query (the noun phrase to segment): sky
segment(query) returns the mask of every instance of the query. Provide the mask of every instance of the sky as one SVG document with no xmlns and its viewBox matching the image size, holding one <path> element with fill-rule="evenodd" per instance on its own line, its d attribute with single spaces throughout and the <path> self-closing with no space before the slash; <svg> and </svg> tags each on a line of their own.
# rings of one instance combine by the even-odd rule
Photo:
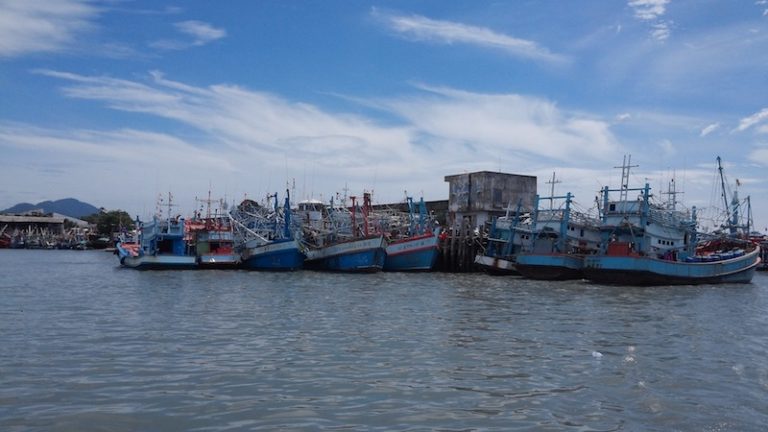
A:
<svg viewBox="0 0 768 432">
<path fill-rule="evenodd" d="M 158 195 L 171 193 L 181 212 L 192 212 L 209 193 L 233 203 L 291 189 L 294 199 L 328 199 L 338 193 L 357 195 L 372 191 L 375 203 L 401 202 L 408 195 L 430 201 L 449 198 L 444 176 L 484 170 L 537 176 L 539 193 L 549 195 L 551 175 L 556 174 L 555 194 L 574 193 L 579 206 L 589 210 L 602 186 L 619 187 L 623 158 L 631 156 L 630 188 L 649 183 L 656 200 L 663 200 L 673 178 L 682 207 L 697 207 L 703 223 L 716 223 L 722 204 L 716 158 L 721 156 L 729 192 L 750 200 L 757 230 L 768 231 L 768 0 L 488 1 L 352 1 L 346 0 L 260 1 L 0 0 L 0 207 L 71 197 L 108 209 L 119 209 L 144 217 L 154 212 Z"/>
</svg>

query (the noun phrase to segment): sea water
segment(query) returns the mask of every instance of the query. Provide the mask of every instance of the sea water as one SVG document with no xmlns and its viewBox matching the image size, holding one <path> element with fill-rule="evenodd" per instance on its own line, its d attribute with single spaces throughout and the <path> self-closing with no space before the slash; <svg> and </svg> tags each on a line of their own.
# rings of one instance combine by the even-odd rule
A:
<svg viewBox="0 0 768 432">
<path fill-rule="evenodd" d="M 386 273 L 356 275 L 317 272 L 267 273 L 240 271 L 138 271 L 119 268 L 116 256 L 100 251 L 44 251 L 0 250 L 0 431 L 107 431 L 368 430 L 391 431 L 624 430 L 763 431 L 768 423 L 768 275 L 757 273 L 752 284 L 642 288 L 601 286 L 582 281 L 542 282 L 480 274 Z"/>
</svg>

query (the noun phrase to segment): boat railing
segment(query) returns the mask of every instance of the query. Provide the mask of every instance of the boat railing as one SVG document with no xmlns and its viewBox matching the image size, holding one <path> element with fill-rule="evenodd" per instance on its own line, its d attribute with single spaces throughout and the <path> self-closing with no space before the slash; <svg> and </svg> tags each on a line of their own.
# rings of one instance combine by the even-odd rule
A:
<svg viewBox="0 0 768 432">
<path fill-rule="evenodd" d="M 670 227 L 679 227 L 682 225 L 686 225 L 690 223 L 686 214 L 679 211 L 664 210 L 658 209 L 650 209 L 648 218 L 649 222 Z"/>
</svg>

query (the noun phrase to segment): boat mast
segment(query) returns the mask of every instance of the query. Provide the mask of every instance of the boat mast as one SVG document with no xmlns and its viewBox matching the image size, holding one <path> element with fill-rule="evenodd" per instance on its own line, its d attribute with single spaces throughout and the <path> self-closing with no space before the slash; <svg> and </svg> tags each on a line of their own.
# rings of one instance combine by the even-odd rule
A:
<svg viewBox="0 0 768 432">
<path fill-rule="evenodd" d="M 546 183 L 551 185 L 550 196 L 549 200 L 550 202 L 550 211 L 553 210 L 553 206 L 554 196 L 555 184 L 562 183 L 562 181 L 556 179 L 556 174 L 557 173 L 553 172 L 552 179 L 547 181 Z"/>
<path fill-rule="evenodd" d="M 567 241 L 566 237 L 570 220 L 570 212 L 571 204 L 573 196 L 569 191 L 565 197 L 565 209 L 561 220 L 559 236 L 558 241 L 558 252 L 563 253 L 567 253 L 566 249 Z"/>
<path fill-rule="evenodd" d="M 676 195 L 684 193 L 682 192 L 676 191 L 676 186 L 674 178 L 672 178 L 669 183 L 667 192 L 661 193 L 669 196 L 667 204 L 667 208 L 670 210 L 676 210 L 676 206 L 677 202 Z"/>
<path fill-rule="evenodd" d="M 631 155 L 624 155 L 623 162 L 622 166 L 613 168 L 622 168 L 622 176 L 620 192 L 620 202 L 627 202 L 629 179 L 630 173 L 630 169 L 634 167 L 638 167 L 640 165 L 631 165 Z"/>
<path fill-rule="evenodd" d="M 406 199 L 408 208 L 409 230 L 409 235 L 415 235 L 416 231 L 416 225 L 414 213 L 415 213 L 414 205 L 412 197 L 406 196 Z"/>
<path fill-rule="evenodd" d="M 735 224 L 732 223 L 732 217 L 730 209 L 730 205 L 728 202 L 725 181 L 723 172 L 723 168 L 721 162 L 721 157 L 718 155 L 716 159 L 718 167 L 718 170 L 721 182 L 721 195 L 723 199 L 726 212 L 727 219 L 729 226 L 729 231 L 732 235 L 735 231 Z"/>
<path fill-rule="evenodd" d="M 352 202 L 351 215 L 351 219 L 352 233 L 354 238 L 358 238 L 358 232 L 356 218 L 356 207 L 357 205 L 356 200 L 357 196 L 352 196 L 348 197 L 350 198 Z"/>
<path fill-rule="evenodd" d="M 291 213 L 290 198 L 290 194 L 289 189 L 286 189 L 286 196 L 284 204 L 284 213 L 283 217 L 284 229 L 284 237 L 287 239 L 293 239 L 292 233 L 290 225 L 291 225 Z"/>
</svg>

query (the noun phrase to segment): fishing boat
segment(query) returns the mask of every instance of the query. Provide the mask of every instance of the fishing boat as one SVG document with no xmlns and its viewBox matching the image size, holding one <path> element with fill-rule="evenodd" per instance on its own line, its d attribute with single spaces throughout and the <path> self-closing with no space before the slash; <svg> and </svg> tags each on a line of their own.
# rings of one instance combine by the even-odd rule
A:
<svg viewBox="0 0 768 432">
<path fill-rule="evenodd" d="M 533 237 L 530 247 L 525 248 L 516 256 L 516 268 L 519 273 L 526 278 L 543 280 L 558 280 L 581 279 L 584 260 L 584 256 L 596 252 L 600 241 L 600 234 L 597 221 L 582 212 L 572 212 L 572 200 L 573 196 L 570 192 L 563 196 L 552 196 L 544 198 L 536 197 L 536 209 L 534 213 L 532 225 Z M 540 202 L 548 199 L 551 204 L 556 200 L 564 200 L 564 209 L 555 208 L 551 205 L 549 209 L 540 209 Z"/>
<path fill-rule="evenodd" d="M 383 269 L 386 254 L 385 249 L 386 245 L 383 233 L 370 233 L 367 211 L 359 209 L 356 204 L 356 198 L 352 196 L 352 207 L 348 209 L 344 204 L 344 199 L 341 206 L 335 207 L 332 199 L 329 207 L 315 204 L 310 211 L 301 217 L 315 223 L 306 224 L 303 239 L 306 255 L 305 268 L 316 270 L 321 270 L 345 272 L 377 272 Z M 321 212 L 321 218 L 316 214 L 309 213 Z M 361 218 L 356 217 L 361 212 Z"/>
<path fill-rule="evenodd" d="M 6 233 L 6 231 L 8 227 L 8 225 L 7 224 L 0 228 L 0 249 L 9 248 L 11 245 L 11 236 Z"/>
<path fill-rule="evenodd" d="M 759 271 L 768 271 L 768 240 L 762 240 L 758 242 L 761 249 L 761 262 L 757 269 Z"/>
<path fill-rule="evenodd" d="M 492 275 L 519 275 L 516 266 L 517 254 L 521 251 L 523 244 L 530 241 L 532 233 L 528 227 L 529 219 L 524 217 L 521 213 L 522 202 L 519 201 L 513 215 L 511 213 L 512 207 L 508 205 L 505 216 L 493 219 L 488 238 L 488 244 L 484 252 L 475 257 L 474 265 Z"/>
<path fill-rule="evenodd" d="M 387 236 L 386 256 L 383 270 L 388 271 L 431 271 L 436 261 L 438 253 L 439 228 L 434 228 L 434 223 L 428 216 L 423 198 L 421 198 L 418 207 L 418 219 L 416 215 L 416 207 L 412 197 L 407 197 L 408 213 L 404 215 L 400 214 L 389 215 L 381 225 L 388 225 L 385 229 Z"/>
<path fill-rule="evenodd" d="M 186 239 L 191 246 L 193 252 L 197 257 L 198 264 L 200 269 L 222 269 L 237 268 L 240 263 L 239 254 L 235 253 L 233 246 L 234 241 L 232 227 L 228 217 L 220 215 L 187 221 L 185 226 L 186 234 Z"/>
<path fill-rule="evenodd" d="M 185 231 L 185 238 L 190 246 L 191 250 L 197 257 L 198 267 L 202 269 L 230 269 L 237 268 L 240 263 L 240 256 L 234 250 L 234 242 L 233 225 L 228 215 L 222 211 L 227 206 L 223 200 L 212 200 L 210 190 L 207 199 L 196 199 L 198 201 L 206 204 L 205 215 L 198 211 L 191 220 L 186 220 Z M 218 203 L 218 207 L 212 208 L 213 203 Z"/>
<path fill-rule="evenodd" d="M 150 222 L 142 222 L 137 217 L 136 222 L 138 238 L 136 242 L 129 242 L 117 241 L 116 246 L 116 253 L 122 266 L 141 270 L 156 269 L 193 269 L 197 267 L 197 256 L 191 252 L 185 234 L 185 219 L 179 216 L 171 217 L 172 197 L 169 192 L 168 199 L 168 210 L 167 217 L 162 219 L 156 214 Z"/>
<path fill-rule="evenodd" d="M 663 205 L 651 204 L 650 186 L 646 183 L 643 188 L 628 189 L 630 164 L 626 157 L 622 169 L 622 185 L 620 189 L 610 189 L 606 186 L 602 191 L 601 230 L 603 237 L 600 254 L 585 256 L 583 272 L 586 278 L 594 282 L 627 285 L 674 285 L 736 283 L 749 283 L 760 261 L 760 248 L 755 243 L 732 236 L 722 235 L 699 242 L 695 207 L 689 212 L 676 209 L 674 205 Z M 619 192 L 619 200 L 611 200 L 609 196 L 610 192 Z M 638 198 L 629 200 L 629 192 L 639 192 Z"/>
<path fill-rule="evenodd" d="M 383 269 L 386 271 L 430 271 L 434 266 L 438 254 L 439 228 L 432 231 L 399 239 L 393 240 L 387 243 L 385 261 Z"/>
<path fill-rule="evenodd" d="M 236 240 L 236 248 L 240 253 L 243 268 L 254 270 L 287 271 L 301 269 L 305 258 L 302 247 L 296 234 L 301 232 L 300 226 L 295 223 L 292 217 L 289 193 L 286 189 L 286 195 L 282 209 L 278 204 L 277 192 L 267 198 L 274 199 L 274 206 L 261 206 L 250 200 L 246 200 L 230 213 L 235 226 Z"/>
</svg>

